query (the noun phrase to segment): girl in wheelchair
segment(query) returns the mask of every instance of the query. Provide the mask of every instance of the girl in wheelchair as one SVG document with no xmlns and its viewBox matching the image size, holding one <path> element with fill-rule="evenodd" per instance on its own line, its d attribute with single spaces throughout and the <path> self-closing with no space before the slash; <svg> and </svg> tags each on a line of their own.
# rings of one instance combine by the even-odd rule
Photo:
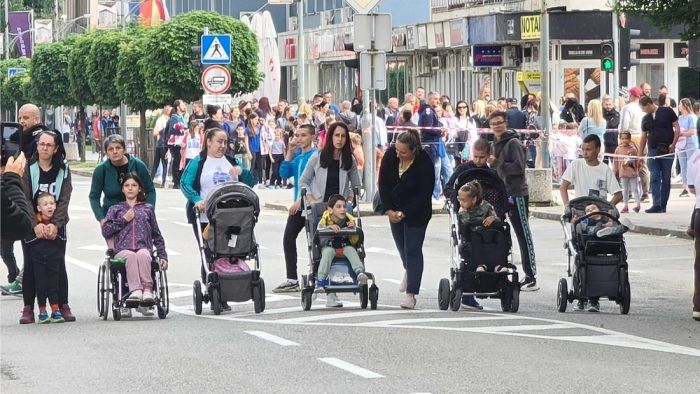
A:
<svg viewBox="0 0 700 394">
<path fill-rule="evenodd" d="M 460 228 L 468 228 L 469 231 L 478 232 L 500 222 L 492 205 L 483 199 L 482 185 L 476 180 L 465 183 L 458 191 L 458 199 L 460 206 L 458 217 Z M 493 268 L 493 272 L 506 272 L 508 267 L 492 264 L 483 264 L 489 262 L 478 262 L 476 268 L 476 272 L 484 272 Z"/>
<path fill-rule="evenodd" d="M 126 275 L 130 293 L 127 302 L 139 303 L 143 306 L 149 306 L 154 304 L 152 271 L 152 251 L 155 244 L 160 264 L 163 270 L 167 269 L 167 257 L 164 240 L 158 226 L 153 205 L 147 203 L 142 182 L 136 174 L 131 173 L 125 175 L 122 182 L 122 191 L 126 200 L 109 208 L 102 229 L 102 235 L 106 238 L 115 238 L 114 249 L 117 258 L 124 258 L 126 262 Z"/>
</svg>

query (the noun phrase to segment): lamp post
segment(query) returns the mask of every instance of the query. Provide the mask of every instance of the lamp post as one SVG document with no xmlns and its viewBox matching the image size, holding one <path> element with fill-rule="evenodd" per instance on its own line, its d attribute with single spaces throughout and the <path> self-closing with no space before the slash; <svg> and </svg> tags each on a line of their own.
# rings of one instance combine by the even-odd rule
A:
<svg viewBox="0 0 700 394">
<path fill-rule="evenodd" d="M 298 0 L 297 6 L 298 34 L 298 70 L 297 74 L 298 90 L 298 104 L 301 104 L 302 100 L 306 100 L 305 89 L 305 49 L 304 26 L 304 0 Z"/>
<path fill-rule="evenodd" d="M 92 15 L 88 13 L 75 18 L 68 21 L 63 22 L 63 26 L 57 34 L 58 38 L 64 38 L 66 32 L 71 25 L 83 19 L 89 19 Z"/>
</svg>

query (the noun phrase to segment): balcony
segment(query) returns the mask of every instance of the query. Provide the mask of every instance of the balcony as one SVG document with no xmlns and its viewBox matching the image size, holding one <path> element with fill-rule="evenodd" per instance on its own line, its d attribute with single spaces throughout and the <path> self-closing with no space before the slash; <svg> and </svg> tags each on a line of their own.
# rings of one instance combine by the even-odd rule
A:
<svg viewBox="0 0 700 394">
<path fill-rule="evenodd" d="M 504 9 L 515 11 L 522 10 L 524 9 L 524 3 L 531 3 L 531 0 L 431 0 L 431 10 L 433 13 L 446 12 L 458 9 L 466 9 L 475 7 L 490 6 L 500 6 Z"/>
</svg>

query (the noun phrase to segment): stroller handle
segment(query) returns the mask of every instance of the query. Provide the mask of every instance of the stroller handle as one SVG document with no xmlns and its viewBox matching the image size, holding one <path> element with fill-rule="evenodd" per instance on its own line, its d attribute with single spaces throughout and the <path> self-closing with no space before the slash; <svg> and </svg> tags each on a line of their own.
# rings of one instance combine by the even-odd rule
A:
<svg viewBox="0 0 700 394">
<path fill-rule="evenodd" d="M 339 232 L 335 232 L 329 228 L 317 229 L 318 235 L 322 237 L 337 237 L 358 235 L 359 231 L 357 228 L 342 228 Z"/>
<path fill-rule="evenodd" d="M 620 222 L 618 218 L 611 214 L 607 212 L 601 211 L 595 211 L 597 212 L 592 212 L 574 220 L 573 224 L 574 226 L 581 222 L 581 221 L 590 217 L 598 215 L 605 216 L 611 219 L 615 222 L 619 224 Z"/>
</svg>

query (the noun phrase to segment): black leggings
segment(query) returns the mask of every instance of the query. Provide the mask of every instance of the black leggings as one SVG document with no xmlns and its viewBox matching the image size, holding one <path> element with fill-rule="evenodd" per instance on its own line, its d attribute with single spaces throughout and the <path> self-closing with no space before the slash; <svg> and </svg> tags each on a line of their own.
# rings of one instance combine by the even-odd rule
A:
<svg viewBox="0 0 700 394">
<path fill-rule="evenodd" d="M 536 270 L 534 246 L 528 220 L 529 212 L 528 208 L 529 196 L 510 196 L 513 202 L 508 213 L 512 226 L 517 238 L 521 254 L 521 264 L 526 276 L 535 278 Z"/>
<path fill-rule="evenodd" d="M 272 165 L 270 155 L 269 157 L 269 154 L 264 156 L 264 167 L 263 171 L 265 176 L 265 180 L 270 180 L 270 174 Z M 263 183 L 265 182 L 260 182 Z"/>
<path fill-rule="evenodd" d="M 700 239 L 696 233 L 694 244 L 695 251 L 694 272 L 694 284 L 693 307 L 693 312 L 700 312 Z M 697 233 L 700 228 L 700 215 L 697 214 L 699 209 L 695 209 L 693 213 L 693 227 Z"/>
<path fill-rule="evenodd" d="M 280 176 L 279 171 L 280 165 L 282 161 L 284 161 L 284 154 L 273 154 L 274 163 L 271 163 L 271 171 L 270 184 L 271 186 L 278 185 L 283 185 L 284 183 Z"/>
<path fill-rule="evenodd" d="M 180 164 L 181 156 L 181 147 L 177 146 L 171 146 L 170 150 L 172 161 L 171 167 L 172 169 L 173 188 L 179 188 L 180 184 L 181 172 L 179 168 Z"/>
<path fill-rule="evenodd" d="M 24 261 L 24 271 L 22 281 L 22 293 L 25 306 L 33 306 L 37 295 L 41 296 L 46 289 L 38 290 L 39 282 L 46 283 L 40 276 L 47 274 L 46 268 L 41 266 L 43 262 L 34 262 L 28 249 L 28 245 L 24 242 L 22 242 Z M 63 252 L 60 256 L 60 263 L 57 264 L 58 285 L 57 294 L 57 302 L 59 305 L 68 304 L 68 284 L 67 273 L 65 263 L 65 242 L 63 245 Z M 39 303 L 46 301 L 46 294 L 43 299 L 39 298 Z"/>
<path fill-rule="evenodd" d="M 166 147 L 156 147 L 155 152 L 153 164 L 151 174 L 153 177 L 157 172 L 159 164 L 163 165 L 162 166 L 162 184 L 165 184 L 167 174 L 168 162 L 166 158 L 166 154 L 169 148 Z"/>
<path fill-rule="evenodd" d="M 300 232 L 304 229 L 305 221 L 302 215 L 302 210 L 300 209 L 295 215 L 289 215 L 287 221 L 283 237 L 283 248 L 285 259 L 287 275 L 287 279 L 297 280 L 298 277 L 297 272 L 297 251 L 296 240 Z"/>
<path fill-rule="evenodd" d="M 0 242 L 0 256 L 7 268 L 8 274 L 7 278 L 9 284 L 15 281 L 19 273 L 19 270 L 14 253 L 14 242 L 16 241 L 3 239 Z"/>
</svg>

